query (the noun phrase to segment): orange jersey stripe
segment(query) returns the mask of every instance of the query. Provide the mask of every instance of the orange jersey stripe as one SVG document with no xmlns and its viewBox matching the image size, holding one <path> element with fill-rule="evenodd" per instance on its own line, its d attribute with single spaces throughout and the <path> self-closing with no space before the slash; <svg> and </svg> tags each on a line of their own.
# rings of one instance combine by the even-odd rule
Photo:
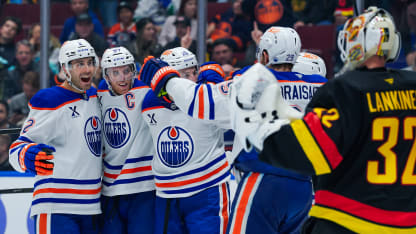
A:
<svg viewBox="0 0 416 234">
<path fill-rule="evenodd" d="M 224 182 L 221 186 L 222 194 L 223 194 L 222 205 L 222 216 L 224 220 L 223 224 L 223 228 L 225 234 L 227 229 L 229 219 L 228 206 L 228 199 L 227 186 Z"/>
<path fill-rule="evenodd" d="M 22 144 L 26 143 L 28 142 L 16 142 L 12 144 L 11 143 L 10 149 Z"/>
<path fill-rule="evenodd" d="M 116 179 L 119 175 L 126 174 L 134 173 L 138 172 L 149 171 L 153 170 L 151 166 L 146 166 L 142 167 L 127 169 L 123 169 L 120 174 L 116 174 L 106 173 L 105 171 L 104 176 L 109 178 Z"/>
<path fill-rule="evenodd" d="M 161 106 L 154 106 L 156 107 L 151 107 L 143 109 L 142 112 L 148 111 L 156 109 L 161 109 L 165 107 Z"/>
<path fill-rule="evenodd" d="M 100 193 L 101 189 L 102 188 L 94 189 L 87 189 L 83 190 L 79 189 L 68 189 L 50 188 L 46 188 L 42 189 L 39 189 L 33 192 L 33 197 L 34 197 L 39 194 L 44 193 L 67 193 L 72 194 L 87 195 L 96 194 Z"/>
<path fill-rule="evenodd" d="M 200 86 L 199 90 L 198 91 L 199 104 L 198 106 L 199 110 L 198 113 L 198 117 L 199 119 L 203 119 L 204 117 L 204 97 L 203 86 Z"/>
<path fill-rule="evenodd" d="M 39 215 L 39 234 L 47 234 L 47 214 L 43 214 L 45 213 Z"/>
<path fill-rule="evenodd" d="M 164 188 L 169 187 L 175 187 L 184 186 L 192 183 L 196 183 L 205 180 L 210 177 L 216 174 L 228 166 L 228 162 L 225 162 L 222 166 L 211 172 L 205 175 L 198 178 L 191 179 L 183 181 L 174 182 L 166 183 L 156 183 L 154 184 L 158 187 Z"/>
<path fill-rule="evenodd" d="M 246 210 L 249 199 L 258 178 L 260 174 L 258 173 L 252 173 L 252 175 L 248 178 L 244 189 L 242 193 L 242 196 L 235 213 L 235 224 L 233 232 L 233 234 L 240 234 L 244 217 L 244 216 L 248 211 Z"/>
</svg>

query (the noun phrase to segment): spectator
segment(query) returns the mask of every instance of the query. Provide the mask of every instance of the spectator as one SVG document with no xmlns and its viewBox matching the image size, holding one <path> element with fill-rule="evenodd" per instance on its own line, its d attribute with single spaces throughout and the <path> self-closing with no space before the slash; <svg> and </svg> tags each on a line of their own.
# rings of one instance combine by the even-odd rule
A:
<svg viewBox="0 0 416 234">
<path fill-rule="evenodd" d="M 7 17 L 1 21 L 0 28 L 0 69 L 6 67 L 10 66 L 13 62 L 15 57 L 15 45 L 14 40 L 17 34 L 19 34 L 22 28 L 21 21 L 19 18 L 18 18 L 10 16 Z"/>
<path fill-rule="evenodd" d="M 250 40 L 250 33 L 252 29 L 252 23 L 250 17 L 246 14 L 243 13 L 242 9 L 241 4 L 243 0 L 234 0 L 233 3 L 232 8 L 222 14 L 217 14 L 208 26 L 207 33 L 209 36 L 209 42 L 211 43 L 217 39 L 222 38 L 230 38 L 234 40 L 238 50 L 242 51 L 246 48 L 247 44 Z"/>
<path fill-rule="evenodd" d="M 294 25 L 295 29 L 302 26 L 306 24 L 329 24 L 334 22 L 334 13 L 336 1 L 332 0 L 310 0 L 306 2 L 306 6 L 302 11 L 298 13 L 299 19 Z"/>
<path fill-rule="evenodd" d="M 234 67 L 236 67 L 240 68 L 244 66 L 244 64 L 236 59 L 234 56 L 235 45 L 233 40 L 228 38 L 220 38 L 222 39 L 217 39 L 212 45 L 211 57 L 211 61 L 219 63 L 221 65 L 225 64 L 229 64 L 233 66 Z"/>
<path fill-rule="evenodd" d="M 133 13 L 134 13 L 133 9 L 128 2 L 122 1 L 117 8 L 117 10 L 120 22 L 119 22 L 112 26 L 107 36 L 108 44 L 112 47 L 120 46 L 124 46 L 128 44 L 136 39 L 136 32 L 137 34 L 136 26 L 133 20 Z"/>
<path fill-rule="evenodd" d="M 23 77 L 26 72 L 31 71 L 39 72 L 39 67 L 37 63 L 33 60 L 34 56 L 34 51 L 31 45 L 28 40 L 22 40 L 18 42 L 17 41 L 15 54 L 16 60 L 16 64 L 8 68 L 8 74 L 4 82 L 3 93 L 3 99 L 6 100 L 10 98 L 14 95 L 22 92 L 22 81 Z"/>
<path fill-rule="evenodd" d="M 193 40 L 190 35 L 191 28 L 191 24 L 190 19 L 184 16 L 176 16 L 176 19 L 174 23 L 176 30 L 176 35 L 175 39 L 167 44 L 163 50 L 164 51 L 168 49 L 170 49 L 178 47 L 182 47 L 188 49 L 193 53 L 196 54 L 196 40 Z"/>
<path fill-rule="evenodd" d="M 11 141 L 11 139 L 9 135 L 3 134 L 1 135 L 0 136 L 0 171 L 14 171 L 14 170 L 10 164 L 8 159 L 9 157 L 9 149 Z"/>
<path fill-rule="evenodd" d="M 118 4 L 118 0 L 99 0 L 101 1 L 93 0 L 89 0 L 89 5 L 91 10 L 92 9 L 96 13 L 98 9 L 98 11 L 101 16 L 102 22 L 103 20 L 104 27 L 109 28 L 117 22 L 117 15 L 115 10 Z"/>
<path fill-rule="evenodd" d="M 144 58 L 150 55 L 157 57 L 161 54 L 162 48 L 157 42 L 156 30 L 155 25 L 150 18 L 143 18 L 137 22 L 136 25 L 137 30 L 136 41 L 131 42 L 126 48 L 132 53 L 135 58 L 135 61 L 143 65 Z"/>
<path fill-rule="evenodd" d="M 77 16 L 76 19 L 75 29 L 75 33 L 70 36 L 69 40 L 84 39 L 88 41 L 95 50 L 96 53 L 98 57 L 101 57 L 104 52 L 108 47 L 107 43 L 101 36 L 94 32 L 94 26 L 92 17 L 88 14 L 84 13 Z"/>
<path fill-rule="evenodd" d="M 0 129 L 17 128 L 17 126 L 9 122 L 9 106 L 6 100 L 0 100 Z M 17 133 L 15 134 L 9 134 L 9 137 L 10 135 L 12 141 L 14 141 L 18 138 L 19 134 Z"/>
<path fill-rule="evenodd" d="M 58 61 L 59 53 L 59 49 L 61 45 L 58 38 L 57 38 L 51 34 L 50 36 L 49 47 L 49 67 L 53 74 L 57 74 L 59 71 L 59 65 Z M 40 45 L 41 25 L 38 23 L 34 23 L 29 30 L 28 35 L 28 39 L 34 50 L 34 61 L 37 62 L 40 60 Z"/>
<path fill-rule="evenodd" d="M 102 37 L 104 37 L 104 33 L 102 24 L 101 23 L 98 19 L 97 17 L 92 11 L 88 10 L 88 0 L 70 0 L 71 6 L 71 8 L 75 15 L 67 19 L 64 24 L 64 27 L 61 33 L 60 38 L 60 42 L 62 43 L 66 41 L 75 31 L 76 17 L 81 14 L 86 13 L 92 18 L 92 22 L 94 26 L 93 28 L 95 33 L 96 33 Z"/>
<path fill-rule="evenodd" d="M 144 18 L 151 18 L 155 24 L 158 31 L 160 31 L 160 27 L 165 24 L 166 16 L 175 14 L 178 8 L 178 0 L 137 0 L 137 6 L 134 13 L 134 18 L 136 22 Z"/>
<path fill-rule="evenodd" d="M 11 98 L 9 102 L 10 112 L 9 117 L 10 115 L 10 122 L 19 126 L 23 125 L 21 122 L 25 119 L 29 112 L 28 104 L 31 98 L 36 94 L 40 87 L 39 76 L 38 72 L 29 71 L 24 74 L 22 88 L 23 92 L 15 95 Z"/>
<path fill-rule="evenodd" d="M 275 26 L 292 27 L 297 20 L 294 16 L 291 3 L 287 0 L 243 0 L 242 5 L 243 12 L 249 15 L 251 19 L 255 19 L 257 22 L 260 30 L 264 31 L 271 26 Z"/>
<path fill-rule="evenodd" d="M 191 20 L 191 37 L 194 41 L 196 39 L 197 25 L 197 18 L 196 20 L 197 14 L 197 4 L 196 0 L 181 0 L 181 3 L 177 16 L 185 16 Z M 173 41 L 176 36 L 176 32 L 175 30 L 174 23 L 176 19 L 176 16 L 170 16 L 168 17 L 167 17 L 166 21 L 163 26 L 159 36 L 159 43 L 163 46 L 172 41 Z"/>
</svg>

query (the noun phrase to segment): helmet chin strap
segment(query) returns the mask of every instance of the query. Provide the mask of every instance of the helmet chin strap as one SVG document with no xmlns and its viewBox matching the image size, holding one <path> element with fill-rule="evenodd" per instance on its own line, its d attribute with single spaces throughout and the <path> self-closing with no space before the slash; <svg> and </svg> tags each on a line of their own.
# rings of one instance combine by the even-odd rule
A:
<svg viewBox="0 0 416 234">
<path fill-rule="evenodd" d="M 76 90 L 80 92 L 85 92 L 85 90 L 81 89 L 74 85 L 72 81 L 71 80 L 71 76 L 70 74 L 66 74 L 66 79 L 69 85 Z"/>
</svg>

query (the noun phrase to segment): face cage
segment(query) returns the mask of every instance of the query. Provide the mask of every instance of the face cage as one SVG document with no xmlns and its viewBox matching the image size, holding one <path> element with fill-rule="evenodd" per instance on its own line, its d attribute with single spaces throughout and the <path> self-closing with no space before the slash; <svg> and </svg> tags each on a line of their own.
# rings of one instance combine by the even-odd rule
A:
<svg viewBox="0 0 416 234">
<path fill-rule="evenodd" d="M 113 89 L 111 83 L 109 76 L 107 73 L 107 69 L 109 69 L 110 68 L 105 68 L 104 70 L 103 68 L 104 79 L 107 84 L 108 87 L 110 91 L 114 94 L 116 94 Z M 131 80 L 132 80 L 130 89 L 131 88 L 132 88 L 134 83 L 134 79 L 135 79 L 138 73 L 136 67 L 137 66 L 133 63 L 127 65 L 131 66 L 132 72 L 132 76 Z M 109 67 L 112 68 L 114 67 Z"/>
<path fill-rule="evenodd" d="M 87 91 L 78 87 L 73 84 L 72 79 L 70 72 L 71 68 L 72 70 L 72 64 L 71 66 L 70 62 L 75 60 L 76 59 L 68 61 L 63 64 L 67 70 L 67 72 L 64 71 L 65 76 L 67 81 L 71 87 L 72 87 L 78 91 L 83 92 Z M 99 63 L 97 55 L 96 57 L 95 55 L 93 60 L 94 66 L 95 68 L 92 77 L 94 77 L 95 76 L 98 69 L 98 66 L 97 66 Z M 90 58 L 88 57 L 83 57 L 86 58 Z M 81 58 L 76 58 L 79 59 L 83 59 Z"/>
</svg>

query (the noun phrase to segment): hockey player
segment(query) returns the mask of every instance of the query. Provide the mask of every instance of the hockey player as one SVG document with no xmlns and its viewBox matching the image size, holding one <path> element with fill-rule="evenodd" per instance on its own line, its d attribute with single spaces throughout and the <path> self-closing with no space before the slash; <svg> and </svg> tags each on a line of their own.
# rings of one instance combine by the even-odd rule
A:
<svg viewBox="0 0 416 234">
<path fill-rule="evenodd" d="M 221 122 L 214 119 L 210 122 L 193 119 L 188 116 L 186 112 L 179 110 L 176 104 L 181 99 L 175 97 L 172 101 L 168 95 L 163 92 L 149 92 L 143 103 L 142 112 L 151 132 L 156 153 L 152 165 L 152 169 L 155 174 L 156 190 L 156 220 L 155 233 L 224 233 L 227 227 L 229 211 L 229 190 L 227 181 L 230 177 L 230 165 L 225 154 L 223 139 L 224 128 Z M 193 74 L 198 65 L 195 55 L 185 48 L 179 47 L 164 52 L 162 57 L 179 71 L 169 67 L 166 62 L 153 59 L 156 63 L 151 66 L 142 67 L 140 79 L 151 86 L 151 81 L 156 72 L 164 79 L 170 76 L 180 77 L 184 70 L 192 74 L 182 74 L 186 78 L 180 78 L 194 84 Z M 214 103 L 195 103 L 194 107 L 202 116 L 206 113 L 205 108 L 212 111 Z M 198 95 L 209 95 L 202 90 Z M 159 70 L 160 64 L 167 65 Z"/>
<path fill-rule="evenodd" d="M 92 78 L 98 66 L 99 62 L 94 50 L 88 42 L 82 39 L 65 42 L 60 49 L 59 62 L 67 78 L 62 85 L 40 90 L 29 102 L 30 112 L 18 139 L 11 145 L 9 161 L 15 170 L 36 175 L 30 216 L 34 216 L 36 233 L 98 233 L 97 214 L 101 214 L 100 203 L 101 179 L 102 170 L 101 143 L 101 115 L 95 88 L 91 87 Z"/>
<path fill-rule="evenodd" d="M 306 75 L 311 75 L 315 74 L 319 75 L 323 77 L 326 77 L 326 67 L 324 62 L 322 58 L 312 53 L 305 52 L 301 52 L 298 57 L 292 69 L 292 72 L 297 72 Z"/>
<path fill-rule="evenodd" d="M 259 161 L 255 152 L 249 154 L 241 153 L 236 162 L 237 168 L 245 172 L 243 180 L 240 182 L 233 205 L 229 228 L 229 233 L 265 233 L 296 232 L 306 217 L 311 204 L 312 194 L 310 178 L 290 171 L 275 168 Z M 286 72 L 272 71 L 278 81 L 282 83 L 282 88 L 285 92 L 285 96 L 296 109 L 303 109 L 315 91 L 326 79 L 317 75 L 309 76 L 290 72 L 300 50 L 300 38 L 293 29 L 277 27 L 272 27 L 262 38 L 260 46 L 262 52 L 259 60 L 277 70 L 282 70 Z M 224 82 L 217 85 L 196 85 L 186 80 L 174 77 L 174 73 L 165 73 L 153 71 L 156 75 L 152 78 L 151 88 L 157 93 L 165 89 L 168 94 L 173 97 L 177 106 L 191 117 L 208 120 L 214 119 L 224 122 L 225 126 L 231 127 L 229 107 L 228 88 L 232 81 Z M 159 70 L 169 70 L 156 61 L 151 60 L 144 64 L 143 71 L 150 67 L 159 65 Z M 233 150 L 238 154 L 242 148 L 237 146 Z M 202 103 L 210 108 L 199 108 Z M 286 191 L 283 193 L 274 193 L 274 191 Z M 269 219 L 264 218 L 266 215 Z"/>
<path fill-rule="evenodd" d="M 98 96 L 100 100 L 103 120 L 104 166 L 102 197 L 102 233 L 146 233 L 153 234 L 155 202 L 155 193 L 154 178 L 151 166 L 154 152 L 149 129 L 141 114 L 142 103 L 145 96 L 150 90 L 144 83 L 136 79 L 136 68 L 133 55 L 125 47 L 117 47 L 105 50 L 101 62 L 104 78 L 99 85 Z"/>
<path fill-rule="evenodd" d="M 347 21 L 338 37 L 338 45 L 347 68 L 352 70 L 328 82 L 320 88 L 311 101 L 303 118 L 283 125 L 287 120 L 261 121 L 261 115 L 251 108 L 246 108 L 254 105 L 257 109 L 270 104 L 261 97 L 254 102 L 249 99 L 255 92 L 262 92 L 266 97 L 269 91 L 280 90 L 271 82 L 273 76 L 264 74 L 260 85 L 256 80 L 260 78 L 254 73 L 235 82 L 235 96 L 233 101 L 238 134 L 245 135 L 249 142 L 259 149 L 263 148 L 260 158 L 270 164 L 292 169 L 302 173 L 317 176 L 315 203 L 310 212 L 304 229 L 304 233 L 416 233 L 416 192 L 414 167 L 415 163 L 414 144 L 416 120 L 415 93 L 416 86 L 415 73 L 407 71 L 386 69 L 385 64 L 389 61 L 394 61 L 400 51 L 400 37 L 396 29 L 391 16 L 385 10 L 374 7 L 370 7 L 362 14 Z M 280 119 L 279 109 L 284 107 L 284 103 L 278 100 L 273 104 Z M 273 85 L 265 85 L 268 81 Z"/>
</svg>

